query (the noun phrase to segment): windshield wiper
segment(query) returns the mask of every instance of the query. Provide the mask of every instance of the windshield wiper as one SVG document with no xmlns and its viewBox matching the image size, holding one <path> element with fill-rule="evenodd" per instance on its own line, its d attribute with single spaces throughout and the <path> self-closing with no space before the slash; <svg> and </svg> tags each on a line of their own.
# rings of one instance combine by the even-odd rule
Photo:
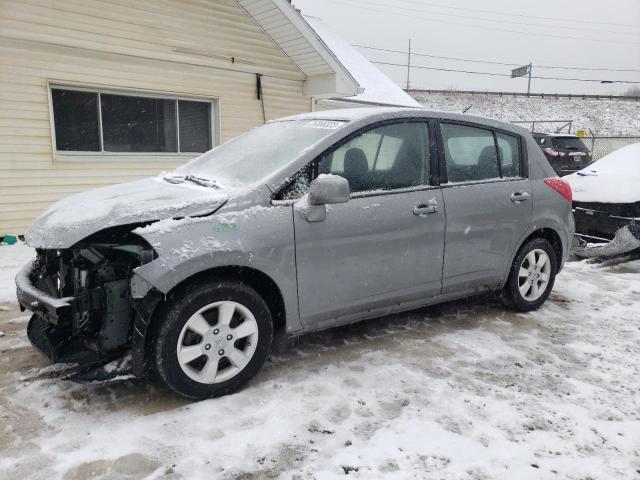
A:
<svg viewBox="0 0 640 480">
<path fill-rule="evenodd" d="M 219 186 L 214 180 L 200 177 L 193 175 L 189 174 L 184 177 L 185 180 L 189 181 L 198 185 L 215 188 L 220 188 Z"/>
<path fill-rule="evenodd" d="M 173 184 L 177 184 L 184 183 L 186 177 L 182 176 L 163 176 L 162 179 L 168 182 Z"/>
<path fill-rule="evenodd" d="M 172 175 L 161 177 L 166 181 L 173 184 L 181 184 L 187 181 L 194 183 L 198 185 L 217 189 L 221 188 L 214 180 L 196 176 L 189 174 L 187 175 Z"/>
</svg>

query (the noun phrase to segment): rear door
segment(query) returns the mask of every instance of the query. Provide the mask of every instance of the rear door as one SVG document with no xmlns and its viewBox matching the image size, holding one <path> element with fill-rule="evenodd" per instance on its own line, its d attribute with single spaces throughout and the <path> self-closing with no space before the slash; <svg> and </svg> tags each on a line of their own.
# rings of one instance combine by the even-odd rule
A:
<svg viewBox="0 0 640 480">
<path fill-rule="evenodd" d="M 318 173 L 329 173 L 344 176 L 350 183 L 351 199 L 346 203 L 327 206 L 326 220 L 310 224 L 301 210 L 294 208 L 294 219 L 300 317 L 308 328 L 321 328 L 403 305 L 424 304 L 428 298 L 440 294 L 445 224 L 441 192 L 438 186 L 429 186 L 432 157 L 437 168 L 433 130 L 423 121 L 406 121 L 376 127 L 355 136 L 334 151 L 330 151 L 318 161 Z"/>
<path fill-rule="evenodd" d="M 530 225 L 532 216 L 532 190 L 527 176 L 526 161 L 523 154 L 524 142 L 519 136 L 505 132 L 495 131 L 483 126 L 464 123 L 450 123 L 442 121 L 440 125 L 438 138 L 441 164 L 441 184 L 446 215 L 445 247 L 443 271 L 443 293 L 465 290 L 495 289 L 508 271 L 510 260 Z"/>
</svg>

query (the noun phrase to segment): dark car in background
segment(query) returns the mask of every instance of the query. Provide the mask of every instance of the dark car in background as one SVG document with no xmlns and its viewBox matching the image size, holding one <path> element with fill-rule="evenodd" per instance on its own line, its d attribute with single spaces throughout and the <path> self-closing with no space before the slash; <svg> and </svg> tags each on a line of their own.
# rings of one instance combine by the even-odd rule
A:
<svg viewBox="0 0 640 480">
<path fill-rule="evenodd" d="M 590 152 L 581 139 L 575 135 L 565 134 L 532 133 L 534 138 L 543 151 L 547 159 L 557 174 L 560 176 L 568 175 L 582 169 L 590 163 L 592 159 Z"/>
</svg>

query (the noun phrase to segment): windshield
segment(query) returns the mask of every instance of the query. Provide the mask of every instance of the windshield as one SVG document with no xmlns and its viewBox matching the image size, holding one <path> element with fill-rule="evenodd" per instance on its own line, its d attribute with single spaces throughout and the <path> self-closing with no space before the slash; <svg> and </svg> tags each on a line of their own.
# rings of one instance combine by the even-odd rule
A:
<svg viewBox="0 0 640 480">
<path fill-rule="evenodd" d="M 233 139 L 209 151 L 176 170 L 177 174 L 201 180 L 207 179 L 223 186 L 252 184 L 266 177 L 289 163 L 300 155 L 303 151 L 329 135 L 346 122 L 327 120 L 298 120 L 296 121 L 281 121 L 265 124 Z"/>
<path fill-rule="evenodd" d="M 554 137 L 552 140 L 553 146 L 556 148 L 574 149 L 579 150 L 586 151 L 586 148 L 584 144 L 579 138 L 575 137 Z"/>
</svg>

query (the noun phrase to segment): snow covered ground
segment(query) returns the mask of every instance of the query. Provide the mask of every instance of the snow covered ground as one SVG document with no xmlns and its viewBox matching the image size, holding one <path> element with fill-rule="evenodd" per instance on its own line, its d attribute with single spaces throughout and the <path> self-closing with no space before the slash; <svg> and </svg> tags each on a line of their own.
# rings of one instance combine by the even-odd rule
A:
<svg viewBox="0 0 640 480">
<path fill-rule="evenodd" d="M 452 303 L 306 336 L 286 351 L 275 354 L 264 370 L 243 391 L 231 396 L 192 404 L 142 382 L 126 381 L 108 385 L 76 385 L 63 380 L 65 368 L 51 366 L 30 347 L 24 333 L 28 317 L 12 303 L 0 303 L 0 474 L 0 478 L 69 479 L 153 478 L 218 479 L 333 479 L 342 478 L 379 479 L 640 479 L 640 259 L 625 263 L 593 264 L 571 261 L 558 278 L 554 293 L 543 308 L 531 314 L 516 314 L 487 299 Z M 1 290 L 20 262 L 0 246 Z M 29 257 L 17 247 L 14 256 Z"/>
<path fill-rule="evenodd" d="M 413 97 L 421 104 L 427 108 L 438 110 L 453 111 L 460 113 L 469 107 L 468 114 L 488 117 L 506 121 L 523 120 L 573 120 L 572 132 L 581 129 L 593 131 L 595 135 L 606 136 L 626 135 L 631 136 L 640 136 L 640 118 L 638 114 L 640 103 L 636 101 L 595 99 L 522 97 L 486 95 L 423 93 L 413 92 Z M 536 130 L 542 132 L 553 132 L 560 124 L 542 124 L 537 125 Z M 529 129 L 531 125 L 522 125 Z"/>
<path fill-rule="evenodd" d="M 15 300 L 15 287 L 14 278 L 18 271 L 30 260 L 35 256 L 33 249 L 21 243 L 10 246 L 6 246 L 0 245 L 0 302 L 6 302 Z"/>
</svg>

